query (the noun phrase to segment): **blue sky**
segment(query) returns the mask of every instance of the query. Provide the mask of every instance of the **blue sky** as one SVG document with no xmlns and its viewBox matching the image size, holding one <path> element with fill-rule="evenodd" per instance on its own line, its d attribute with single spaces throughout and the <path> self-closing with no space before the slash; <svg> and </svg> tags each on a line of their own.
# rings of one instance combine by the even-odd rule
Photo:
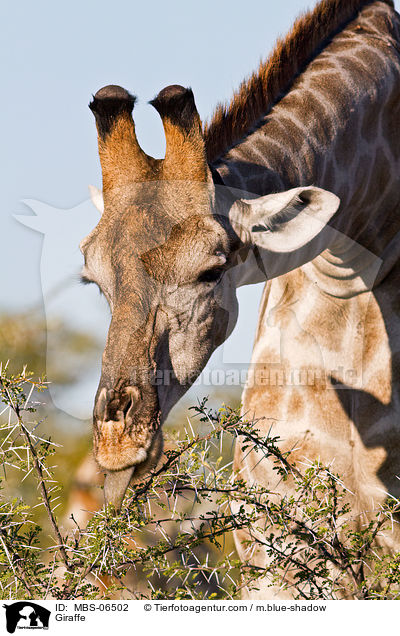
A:
<svg viewBox="0 0 400 636">
<path fill-rule="evenodd" d="M 203 119 L 209 117 L 217 101 L 227 98 L 246 74 L 250 73 L 270 50 L 277 35 L 286 31 L 296 15 L 311 3 L 300 0 L 287 0 L 283 3 L 249 0 L 245 3 L 222 0 L 218 2 L 206 0 L 200 4 L 180 1 L 168 2 L 96 1 L 57 3 L 24 1 L 17 3 L 2 3 L 0 15 L 3 23 L 2 44 L 3 119 L 1 173 L 5 177 L 1 193 L 1 226 L 3 262 L 13 264 L 1 273 L 1 306 L 18 306 L 34 302 L 40 296 L 39 267 L 41 237 L 18 225 L 10 216 L 14 213 L 30 213 L 20 201 L 27 198 L 38 199 L 59 208 L 71 208 L 87 199 L 87 183 L 101 184 L 94 120 L 87 106 L 92 93 L 102 86 L 111 83 L 121 84 L 139 97 L 135 118 L 139 140 L 148 153 L 161 157 L 165 146 L 159 116 L 147 103 L 161 88 L 174 82 L 193 87 L 199 111 Z"/>
<path fill-rule="evenodd" d="M 87 106 L 92 94 L 102 86 L 110 83 L 123 85 L 139 98 L 134 114 L 139 142 L 150 155 L 161 157 L 164 150 L 163 132 L 157 112 L 146 103 L 167 84 L 177 83 L 192 87 L 201 117 L 207 120 L 218 101 L 229 98 L 233 90 L 269 53 L 277 36 L 286 33 L 298 13 L 316 4 L 311 0 L 249 0 L 239 2 L 234 0 L 205 0 L 201 3 L 174 0 L 170 2 L 94 1 L 59 3 L 23 0 L 17 3 L 2 3 L 0 13 L 3 28 L 1 44 L 3 99 L 1 173 L 4 178 L 1 191 L 0 229 L 2 238 L 1 296 L 0 309 L 43 306 L 40 267 L 43 235 L 19 224 L 12 214 L 33 214 L 21 201 L 25 199 L 39 200 L 56 208 L 71 209 L 87 200 L 88 183 L 101 184 L 94 120 Z M 239 326 L 225 352 L 228 357 L 248 357 L 251 347 L 260 290 L 259 286 L 241 291 L 241 312 Z M 87 204 L 82 206 L 82 213 L 69 236 L 83 234 L 94 220 Z M 73 296 L 68 296 L 63 307 L 73 321 Z M 63 269 L 61 249 L 53 258 L 51 267 Z M 99 333 L 104 335 L 108 318 L 98 320 Z M 58 239 L 68 241 L 68 230 L 64 228 Z M 98 304 L 94 311 L 107 315 L 106 309 Z M 79 324 L 79 302 L 75 316 Z M 58 307 L 63 312 L 62 299 Z"/>
</svg>

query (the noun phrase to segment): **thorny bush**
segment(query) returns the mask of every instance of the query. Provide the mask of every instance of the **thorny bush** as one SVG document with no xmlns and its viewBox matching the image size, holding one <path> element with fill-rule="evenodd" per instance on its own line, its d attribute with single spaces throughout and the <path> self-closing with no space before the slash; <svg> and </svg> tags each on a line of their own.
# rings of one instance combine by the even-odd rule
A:
<svg viewBox="0 0 400 636">
<path fill-rule="evenodd" d="M 316 461 L 296 467 L 288 453 L 281 453 L 277 437 L 261 435 L 255 421 L 247 421 L 236 411 L 224 406 L 216 413 L 207 408 L 206 400 L 191 410 L 199 432 L 195 435 L 189 419 L 187 429 L 175 435 L 172 447 L 165 451 L 162 461 L 144 481 L 129 490 L 120 514 L 110 506 L 93 514 L 85 527 L 66 531 L 55 514 L 62 497 L 62 485 L 55 482 L 51 463 L 57 456 L 57 444 L 39 434 L 40 422 L 32 420 L 39 394 L 47 386 L 43 380 L 35 380 L 25 369 L 18 375 L 8 374 L 7 365 L 0 368 L 1 427 L 0 432 L 2 498 L 0 502 L 0 595 L 2 599 L 132 598 L 137 599 L 238 599 L 244 586 L 255 590 L 266 583 L 286 589 L 297 599 L 340 599 L 344 588 L 348 596 L 365 599 L 400 599 L 400 554 L 385 554 L 377 547 L 381 535 L 392 532 L 400 506 L 391 496 L 374 516 L 351 516 L 351 495 L 336 474 Z M 232 449 L 235 442 L 259 457 L 259 461 L 273 462 L 277 480 L 291 484 L 285 496 L 255 484 L 250 485 L 232 471 Z M 20 498 L 7 496 L 7 482 L 10 471 L 18 471 L 21 480 L 30 480 L 37 493 L 38 503 L 30 506 Z M 233 548 L 232 530 L 246 529 L 248 559 L 240 563 Z M 267 567 L 260 568 L 252 563 L 251 555 L 260 549 L 268 553 Z M 43 505 L 48 519 L 48 527 L 41 529 L 36 520 L 34 509 Z"/>
</svg>

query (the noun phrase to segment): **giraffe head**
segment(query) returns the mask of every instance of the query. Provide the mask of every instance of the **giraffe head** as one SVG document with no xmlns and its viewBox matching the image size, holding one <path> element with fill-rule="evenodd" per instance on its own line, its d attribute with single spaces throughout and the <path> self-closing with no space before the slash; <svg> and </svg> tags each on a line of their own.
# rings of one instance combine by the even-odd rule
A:
<svg viewBox="0 0 400 636">
<path fill-rule="evenodd" d="M 245 256 L 256 250 L 267 258 L 266 269 L 276 270 L 276 266 L 304 250 L 317 236 L 338 207 L 338 198 L 316 188 L 298 188 L 292 191 L 245 201 L 215 185 L 206 157 L 202 127 L 191 90 L 176 86 L 167 87 L 151 102 L 161 116 L 166 136 L 165 159 L 157 160 L 145 154 L 136 140 L 134 123 L 131 115 L 135 100 L 125 89 L 108 85 L 96 94 L 90 106 L 96 118 L 100 158 L 103 176 L 103 193 L 95 193 L 95 203 L 103 211 L 98 226 L 80 243 L 84 258 L 83 280 L 97 283 L 109 302 L 112 315 L 94 411 L 94 450 L 97 461 L 106 472 L 106 499 L 118 506 L 134 472 L 139 476 L 151 469 L 159 458 L 162 447 L 161 425 L 170 409 L 196 379 L 212 353 L 229 335 L 237 319 L 236 285 L 239 271 L 245 265 Z"/>
</svg>

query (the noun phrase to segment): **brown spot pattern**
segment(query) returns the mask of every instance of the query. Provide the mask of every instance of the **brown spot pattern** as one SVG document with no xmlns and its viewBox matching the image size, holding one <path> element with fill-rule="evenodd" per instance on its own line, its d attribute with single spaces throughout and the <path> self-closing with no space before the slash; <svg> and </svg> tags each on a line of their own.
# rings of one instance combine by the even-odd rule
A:
<svg viewBox="0 0 400 636">
<path fill-rule="evenodd" d="M 287 92 L 296 77 L 329 41 L 331 37 L 357 15 L 372 0 L 322 0 L 313 10 L 300 17 L 284 40 L 279 39 L 268 61 L 261 63 L 259 69 L 249 79 L 244 81 L 234 95 L 229 105 L 219 104 L 210 123 L 205 126 L 205 135 L 208 161 L 212 162 L 224 155 L 230 147 L 242 139 L 261 118 L 267 114 L 283 93 Z M 386 4 L 393 6 L 392 0 L 385 0 Z"/>
</svg>

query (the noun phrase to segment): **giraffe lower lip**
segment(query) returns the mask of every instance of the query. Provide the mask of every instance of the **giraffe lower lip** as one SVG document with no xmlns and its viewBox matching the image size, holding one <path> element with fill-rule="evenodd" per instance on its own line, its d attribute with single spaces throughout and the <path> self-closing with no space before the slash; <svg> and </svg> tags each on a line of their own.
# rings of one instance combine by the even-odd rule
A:
<svg viewBox="0 0 400 636">
<path fill-rule="evenodd" d="M 116 510 L 120 510 L 124 496 L 135 470 L 135 466 L 119 471 L 109 472 L 105 475 L 104 492 L 105 504 L 112 504 Z"/>
</svg>

